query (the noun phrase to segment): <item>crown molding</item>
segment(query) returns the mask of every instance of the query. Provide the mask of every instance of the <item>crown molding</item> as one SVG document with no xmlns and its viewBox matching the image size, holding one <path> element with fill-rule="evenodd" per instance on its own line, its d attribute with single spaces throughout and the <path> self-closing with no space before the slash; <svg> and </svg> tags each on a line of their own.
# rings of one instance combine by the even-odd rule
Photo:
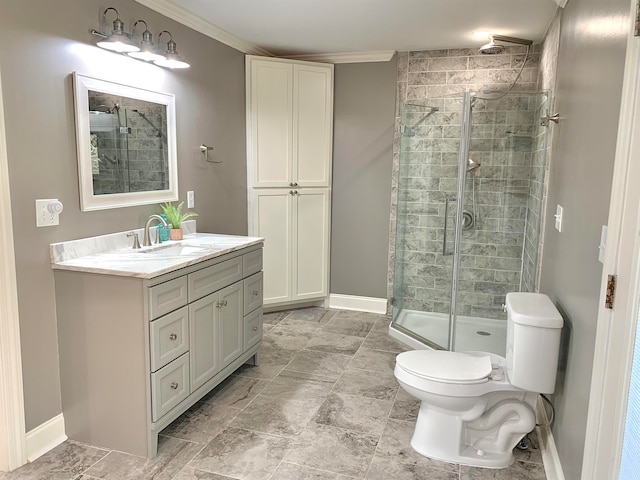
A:
<svg viewBox="0 0 640 480">
<path fill-rule="evenodd" d="M 392 59 L 396 52 L 392 49 L 387 51 L 377 51 L 361 52 L 339 53 L 309 54 L 282 56 L 281 58 L 338 64 L 341 63 L 353 63 L 376 62 L 386 62 Z"/>
<path fill-rule="evenodd" d="M 138 3 L 199 32 L 235 49 L 247 54 L 266 56 L 273 56 L 270 52 L 240 38 L 225 30 L 178 6 L 167 0 L 134 0 Z"/>
</svg>

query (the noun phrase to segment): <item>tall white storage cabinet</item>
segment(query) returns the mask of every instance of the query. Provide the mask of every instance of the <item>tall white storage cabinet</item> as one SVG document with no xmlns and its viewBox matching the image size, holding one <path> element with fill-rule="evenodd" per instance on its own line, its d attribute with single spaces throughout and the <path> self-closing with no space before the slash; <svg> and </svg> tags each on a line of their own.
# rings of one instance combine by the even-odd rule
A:
<svg viewBox="0 0 640 480">
<path fill-rule="evenodd" d="M 263 269 L 264 273 L 264 304 L 273 306 L 303 301 L 321 300 L 328 296 L 333 108 L 333 65 L 247 56 L 247 136 L 249 203 L 249 234 L 265 237 Z"/>
</svg>

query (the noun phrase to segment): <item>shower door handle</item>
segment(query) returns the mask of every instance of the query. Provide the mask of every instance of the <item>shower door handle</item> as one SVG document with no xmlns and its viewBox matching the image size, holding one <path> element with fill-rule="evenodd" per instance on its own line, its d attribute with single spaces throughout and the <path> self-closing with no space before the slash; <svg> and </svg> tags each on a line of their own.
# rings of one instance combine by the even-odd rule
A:
<svg viewBox="0 0 640 480">
<path fill-rule="evenodd" d="M 448 255 L 446 249 L 447 241 L 447 237 L 448 217 L 449 203 L 457 201 L 456 197 L 451 197 L 447 196 L 445 200 L 444 224 L 443 244 L 442 255 L 444 256 Z"/>
</svg>

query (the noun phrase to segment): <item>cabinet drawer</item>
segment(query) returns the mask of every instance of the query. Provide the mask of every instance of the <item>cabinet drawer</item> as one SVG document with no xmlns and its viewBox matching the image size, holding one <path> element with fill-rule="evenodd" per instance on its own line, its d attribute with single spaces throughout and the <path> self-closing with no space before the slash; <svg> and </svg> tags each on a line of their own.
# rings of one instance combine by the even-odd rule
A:
<svg viewBox="0 0 640 480">
<path fill-rule="evenodd" d="M 262 305 L 263 301 L 263 273 L 259 272 L 244 280 L 244 315 L 246 315 Z"/>
<path fill-rule="evenodd" d="M 156 421 L 166 414 L 183 400 L 188 397 L 190 393 L 189 380 L 189 354 L 186 353 L 163 368 L 156 372 L 151 374 L 152 398 L 152 420 Z"/>
<path fill-rule="evenodd" d="M 168 314 L 150 323 L 151 365 L 151 370 L 154 372 L 159 369 L 189 350 L 188 315 L 188 307 L 185 306 L 174 312 Z"/>
<path fill-rule="evenodd" d="M 258 342 L 262 337 L 262 307 L 247 315 L 244 318 L 244 351 L 247 350 Z"/>
<path fill-rule="evenodd" d="M 189 302 L 196 300 L 238 281 L 242 278 L 242 257 L 237 257 L 203 269 L 188 275 L 189 291 Z"/>
<path fill-rule="evenodd" d="M 150 319 L 155 319 L 181 307 L 187 304 L 187 279 L 184 277 L 180 277 L 173 280 L 154 286 L 149 289 L 149 305 Z"/>
<path fill-rule="evenodd" d="M 262 261 L 262 248 L 257 250 L 243 255 L 243 277 L 246 277 L 261 271 L 263 266 Z"/>
</svg>

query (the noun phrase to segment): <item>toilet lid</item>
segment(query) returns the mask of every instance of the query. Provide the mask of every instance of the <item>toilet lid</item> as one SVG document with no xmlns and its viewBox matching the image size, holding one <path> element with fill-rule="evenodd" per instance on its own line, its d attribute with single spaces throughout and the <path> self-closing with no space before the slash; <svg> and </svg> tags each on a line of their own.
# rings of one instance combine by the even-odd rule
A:
<svg viewBox="0 0 640 480">
<path fill-rule="evenodd" d="M 416 350 L 398 354 L 396 361 L 399 366 L 410 373 L 420 377 L 447 383 L 479 383 L 485 381 L 492 370 L 490 355 L 482 356 L 472 355 L 456 352 L 429 350 Z"/>
</svg>

